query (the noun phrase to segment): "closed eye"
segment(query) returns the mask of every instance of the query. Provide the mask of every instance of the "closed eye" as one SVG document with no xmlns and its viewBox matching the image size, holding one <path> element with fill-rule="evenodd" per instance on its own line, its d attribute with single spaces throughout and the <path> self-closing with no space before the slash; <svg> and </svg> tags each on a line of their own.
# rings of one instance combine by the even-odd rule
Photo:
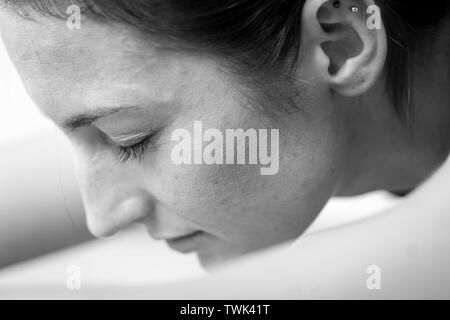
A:
<svg viewBox="0 0 450 320">
<path fill-rule="evenodd" d="M 138 142 L 132 145 L 126 146 L 119 146 L 117 152 L 116 157 L 119 163 L 124 164 L 131 160 L 137 160 L 141 162 L 149 148 L 155 148 L 154 144 L 152 143 L 152 139 L 156 132 L 152 132 L 144 138 Z"/>
</svg>

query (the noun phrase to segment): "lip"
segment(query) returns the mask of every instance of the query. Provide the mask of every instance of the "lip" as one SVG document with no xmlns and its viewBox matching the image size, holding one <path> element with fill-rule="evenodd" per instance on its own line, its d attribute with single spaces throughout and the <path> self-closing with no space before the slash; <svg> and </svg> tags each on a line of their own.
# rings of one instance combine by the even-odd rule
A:
<svg viewBox="0 0 450 320">
<path fill-rule="evenodd" d="M 200 231 L 192 233 L 192 234 L 180 237 L 166 240 L 167 243 L 170 248 L 181 253 L 189 253 L 193 252 L 198 251 L 200 243 L 200 240 L 204 234 L 204 232 Z"/>
</svg>

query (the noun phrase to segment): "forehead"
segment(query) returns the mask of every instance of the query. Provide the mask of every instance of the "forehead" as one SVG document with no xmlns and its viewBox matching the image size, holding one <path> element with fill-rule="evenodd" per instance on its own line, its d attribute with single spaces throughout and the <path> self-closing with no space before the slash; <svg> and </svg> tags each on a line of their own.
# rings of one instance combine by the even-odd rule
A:
<svg viewBox="0 0 450 320">
<path fill-rule="evenodd" d="M 38 106 L 47 114 L 56 120 L 67 116 L 71 109 L 87 111 L 94 106 L 145 103 L 150 98 L 159 102 L 170 101 L 191 75 L 194 63 L 179 54 L 162 49 L 130 27 L 111 23 L 105 24 L 83 19 L 81 23 L 81 29 L 70 30 L 63 19 L 42 16 L 36 12 L 33 16 L 34 20 L 28 20 L 6 10 L 0 10 L 0 28 L 4 42 L 30 94 Z"/>
</svg>

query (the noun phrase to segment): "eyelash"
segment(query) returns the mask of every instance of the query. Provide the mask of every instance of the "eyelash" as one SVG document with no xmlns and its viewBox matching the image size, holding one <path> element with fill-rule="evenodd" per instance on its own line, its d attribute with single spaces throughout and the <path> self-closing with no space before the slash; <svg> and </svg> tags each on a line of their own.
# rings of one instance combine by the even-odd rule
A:
<svg viewBox="0 0 450 320">
<path fill-rule="evenodd" d="M 137 143 L 133 145 L 127 146 L 121 146 L 118 148 L 117 157 L 118 160 L 122 165 L 130 160 L 137 160 L 140 162 L 142 161 L 146 153 L 149 148 L 153 148 L 154 146 L 151 141 L 154 135 L 155 134 L 150 134 L 142 140 Z"/>
</svg>

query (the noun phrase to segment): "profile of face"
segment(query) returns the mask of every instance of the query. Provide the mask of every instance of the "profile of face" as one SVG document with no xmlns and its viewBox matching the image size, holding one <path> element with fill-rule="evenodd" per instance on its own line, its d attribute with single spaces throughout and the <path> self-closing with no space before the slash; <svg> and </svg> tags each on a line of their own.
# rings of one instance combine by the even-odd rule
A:
<svg viewBox="0 0 450 320">
<path fill-rule="evenodd" d="M 273 117 L 250 105 L 233 74 L 227 71 L 219 59 L 198 53 L 168 50 L 128 26 L 114 23 L 104 23 L 83 19 L 81 29 L 69 30 L 64 20 L 37 14 L 33 22 L 4 9 L 0 14 L 0 26 L 4 43 L 30 95 L 38 107 L 62 129 L 73 144 L 79 183 L 85 206 L 88 225 L 93 234 L 100 237 L 109 236 L 132 223 L 143 223 L 153 238 L 166 240 L 173 249 L 182 252 L 196 252 L 202 264 L 206 266 L 237 257 L 243 254 L 297 238 L 310 225 L 337 187 L 341 165 L 345 160 L 349 140 L 345 113 L 337 107 L 329 86 L 356 88 L 352 83 L 332 83 L 333 77 L 322 75 L 328 64 L 326 55 L 317 55 L 314 46 L 314 28 L 305 27 L 303 66 L 297 72 L 299 91 L 298 111 Z M 202 121 L 204 129 L 215 128 L 223 132 L 227 129 L 279 129 L 279 171 L 274 175 L 261 175 L 258 165 L 176 165 L 170 157 L 175 144 L 170 137 L 177 128 L 193 131 L 194 121 Z M 306 18 L 309 10 L 319 10 L 312 5 L 305 8 Z"/>
</svg>

